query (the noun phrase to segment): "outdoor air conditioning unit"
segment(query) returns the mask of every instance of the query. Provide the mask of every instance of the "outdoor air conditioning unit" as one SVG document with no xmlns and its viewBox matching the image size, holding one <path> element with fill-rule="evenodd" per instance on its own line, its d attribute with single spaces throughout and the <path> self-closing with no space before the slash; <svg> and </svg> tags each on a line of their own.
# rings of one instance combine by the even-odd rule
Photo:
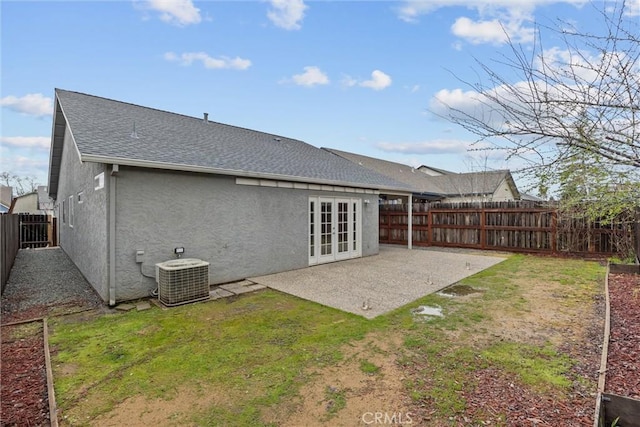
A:
<svg viewBox="0 0 640 427">
<path fill-rule="evenodd" d="M 158 284 L 158 298 L 160 302 L 167 306 L 173 306 L 203 300 L 209 298 L 209 263 L 198 259 L 185 258 L 172 260 L 156 264 L 156 280 Z"/>
</svg>

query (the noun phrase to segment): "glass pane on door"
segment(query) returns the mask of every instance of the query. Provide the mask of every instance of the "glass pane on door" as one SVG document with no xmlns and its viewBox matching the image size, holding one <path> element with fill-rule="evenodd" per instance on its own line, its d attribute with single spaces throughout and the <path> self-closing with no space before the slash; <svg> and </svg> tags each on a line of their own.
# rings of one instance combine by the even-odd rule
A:
<svg viewBox="0 0 640 427">
<path fill-rule="evenodd" d="M 309 222 L 309 257 L 315 257 L 315 225 L 316 227 L 315 218 L 315 201 L 310 201 L 309 208 L 310 215 Z"/>
<path fill-rule="evenodd" d="M 337 205 L 338 209 L 337 216 L 338 219 L 337 224 L 338 233 L 337 238 L 338 245 L 337 252 L 340 253 L 349 252 L 349 202 L 338 202 Z"/>
<path fill-rule="evenodd" d="M 358 248 L 357 243 L 358 245 L 358 236 L 357 231 L 358 225 L 357 216 L 359 213 L 357 207 L 358 209 L 358 203 L 354 201 L 353 205 L 352 220 L 352 234 L 353 232 L 352 245 L 353 245 L 352 250 L 355 252 Z"/>
<path fill-rule="evenodd" d="M 333 252 L 332 247 L 333 241 L 332 237 L 333 229 L 333 202 L 323 201 L 319 204 L 321 208 L 320 213 L 320 255 L 331 255 Z"/>
</svg>

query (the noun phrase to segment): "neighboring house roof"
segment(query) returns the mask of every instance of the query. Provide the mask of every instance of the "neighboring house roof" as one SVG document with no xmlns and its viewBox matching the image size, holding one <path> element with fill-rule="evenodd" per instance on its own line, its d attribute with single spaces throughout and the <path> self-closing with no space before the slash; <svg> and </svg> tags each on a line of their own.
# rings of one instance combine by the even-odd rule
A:
<svg viewBox="0 0 640 427">
<path fill-rule="evenodd" d="M 441 194 L 440 188 L 430 181 L 430 176 L 425 173 L 421 172 L 410 166 L 394 162 L 329 148 L 323 148 L 323 149 L 346 159 L 361 166 L 392 178 L 397 181 L 403 182 L 412 188 L 414 193 L 431 194 Z"/>
<path fill-rule="evenodd" d="M 357 164 L 375 171 L 412 186 L 417 192 L 435 194 L 446 196 L 464 196 L 493 194 L 498 188 L 502 182 L 506 181 L 512 192 L 515 199 L 519 198 L 519 193 L 510 172 L 506 170 L 465 173 L 454 173 L 446 171 L 444 175 L 434 176 L 426 174 L 406 165 L 338 150 L 325 148 L 326 150 L 343 157 Z"/>
<path fill-rule="evenodd" d="M 434 176 L 452 174 L 456 173 L 450 171 L 426 165 L 422 165 L 417 168 L 417 169 L 429 175 Z"/>
<path fill-rule="evenodd" d="M 432 177 L 428 178 L 441 189 L 442 194 L 449 196 L 465 196 L 493 194 L 498 188 L 502 182 L 507 181 L 507 184 L 510 188 L 515 199 L 519 198 L 519 193 L 512 177 L 508 170 L 499 170 L 495 171 L 489 171 L 453 174 Z"/>
<path fill-rule="evenodd" d="M 544 199 L 534 195 L 523 193 L 521 193 L 521 200 L 531 201 L 536 202 L 543 202 L 546 200 Z"/>
<path fill-rule="evenodd" d="M 49 194 L 56 198 L 65 126 L 69 126 L 75 144 L 82 161 L 220 174 L 269 179 L 278 179 L 332 185 L 345 185 L 384 190 L 410 191 L 405 184 L 356 165 L 340 157 L 298 140 L 187 116 L 80 93 L 55 89 L 54 128 L 50 161 Z"/>
<path fill-rule="evenodd" d="M 0 213 L 7 213 L 9 212 L 10 206 L 7 206 L 2 203 L 0 203 Z"/>
</svg>

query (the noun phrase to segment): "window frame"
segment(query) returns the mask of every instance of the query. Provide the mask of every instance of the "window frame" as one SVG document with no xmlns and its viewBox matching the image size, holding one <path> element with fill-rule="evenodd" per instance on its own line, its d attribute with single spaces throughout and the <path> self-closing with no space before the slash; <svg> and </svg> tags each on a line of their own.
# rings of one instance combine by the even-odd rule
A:
<svg viewBox="0 0 640 427">
<path fill-rule="evenodd" d="M 73 228 L 74 226 L 74 203 L 73 201 L 74 197 L 75 196 L 71 195 L 69 197 L 69 220 L 68 224 L 70 228 Z"/>
<path fill-rule="evenodd" d="M 101 172 L 101 173 L 95 176 L 94 180 L 95 184 L 95 188 L 93 189 L 98 190 L 103 189 L 105 184 L 104 176 L 104 172 Z"/>
</svg>

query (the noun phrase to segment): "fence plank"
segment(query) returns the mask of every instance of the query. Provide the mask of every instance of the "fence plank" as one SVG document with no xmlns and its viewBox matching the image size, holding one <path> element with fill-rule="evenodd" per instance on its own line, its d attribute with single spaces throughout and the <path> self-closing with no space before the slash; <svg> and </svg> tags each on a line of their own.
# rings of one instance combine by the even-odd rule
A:
<svg viewBox="0 0 640 427">
<path fill-rule="evenodd" d="M 0 259 L 0 293 L 4 292 L 7 281 L 16 256 L 20 246 L 20 222 L 18 214 L 0 214 L 0 244 L 1 252 Z"/>
</svg>

